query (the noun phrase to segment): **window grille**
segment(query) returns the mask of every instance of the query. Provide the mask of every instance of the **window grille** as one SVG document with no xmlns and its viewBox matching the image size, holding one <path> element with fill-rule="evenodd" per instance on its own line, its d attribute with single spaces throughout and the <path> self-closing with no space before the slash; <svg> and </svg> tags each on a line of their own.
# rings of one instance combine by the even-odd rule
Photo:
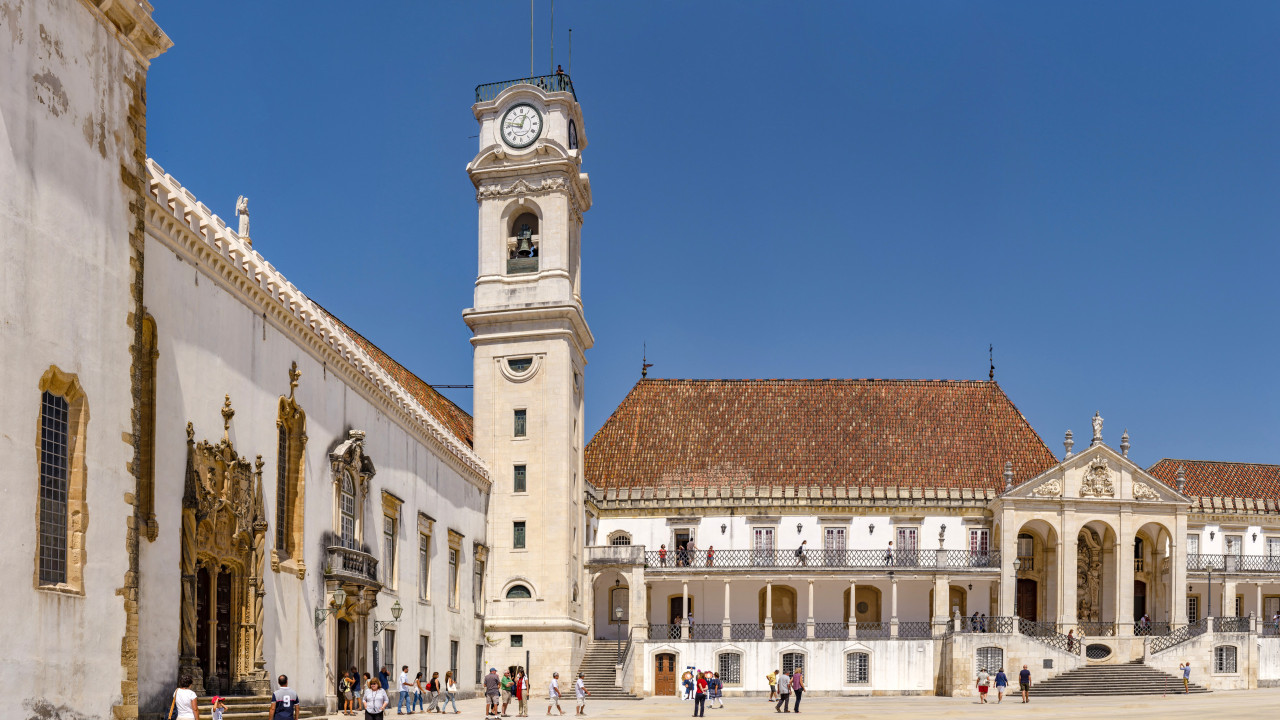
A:
<svg viewBox="0 0 1280 720">
<path fill-rule="evenodd" d="M 519 409 L 514 411 L 514 437 L 525 437 L 527 432 L 527 413 L 525 409 Z"/>
<path fill-rule="evenodd" d="M 527 492 L 527 480 L 526 465 L 514 465 L 513 491 L 517 493 L 522 493 Z"/>
<path fill-rule="evenodd" d="M 429 648 L 430 637 L 426 635 L 420 635 L 420 670 L 425 677 L 430 677 L 429 672 L 430 663 Z"/>
<path fill-rule="evenodd" d="M 1217 646 L 1214 651 L 1214 672 L 1230 674 L 1237 672 L 1237 651 L 1236 646 Z"/>
<path fill-rule="evenodd" d="M 721 681 L 726 685 L 741 685 L 741 664 L 742 656 L 738 653 L 727 652 L 721 653 L 718 657 L 717 666 Z"/>
<path fill-rule="evenodd" d="M 67 582 L 69 431 L 69 405 L 65 398 L 44 391 L 42 398 L 40 464 L 39 578 L 41 584 L 58 584 Z"/>
<path fill-rule="evenodd" d="M 869 684 L 869 654 L 858 652 L 846 654 L 846 674 L 845 683 L 849 685 L 856 685 Z"/>
<path fill-rule="evenodd" d="M 391 667 L 393 674 L 396 666 L 395 645 L 395 631 L 391 629 L 384 629 L 384 645 L 385 655 L 383 663 Z"/>
<path fill-rule="evenodd" d="M 450 660 L 448 669 L 454 672 L 454 678 L 458 677 L 458 665 L 459 643 L 458 641 L 450 641 Z"/>
<path fill-rule="evenodd" d="M 627 546 L 631 545 L 631 537 L 623 532 L 611 538 L 611 545 L 616 546 Z"/>
<path fill-rule="evenodd" d="M 523 634 L 514 634 L 510 636 L 510 646 L 514 648 L 519 648 L 523 647 Z"/>
<path fill-rule="evenodd" d="M 473 602 L 477 613 L 484 613 L 483 592 L 484 563 L 477 558 L 473 564 Z"/>
<path fill-rule="evenodd" d="M 287 485 L 288 433 L 284 425 L 279 425 L 278 430 L 277 485 L 277 498 L 276 545 L 277 555 L 282 558 L 287 556 L 288 552 L 287 542 L 288 498 L 288 489 Z"/>
<path fill-rule="evenodd" d="M 522 549 L 526 547 L 526 530 L 524 521 L 515 521 L 513 524 L 513 547 L 517 549 Z"/>
<path fill-rule="evenodd" d="M 355 495 L 354 484 L 349 474 L 344 474 L 341 492 L 341 525 L 340 529 L 342 544 L 349 549 L 355 549 Z"/>
<path fill-rule="evenodd" d="M 1003 650 L 999 647 L 982 647 L 977 649 L 975 656 L 975 672 L 985 669 L 988 673 L 993 674 L 1003 666 Z"/>
<path fill-rule="evenodd" d="M 789 675 L 793 673 L 795 669 L 804 667 L 804 653 L 784 653 L 782 657 L 782 671 Z"/>
</svg>

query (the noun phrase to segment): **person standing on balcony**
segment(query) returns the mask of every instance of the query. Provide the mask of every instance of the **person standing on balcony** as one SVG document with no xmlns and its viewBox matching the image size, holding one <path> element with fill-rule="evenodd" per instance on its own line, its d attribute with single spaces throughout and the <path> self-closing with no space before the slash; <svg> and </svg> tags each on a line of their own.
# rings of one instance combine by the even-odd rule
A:
<svg viewBox="0 0 1280 720">
<path fill-rule="evenodd" d="M 790 678 L 784 670 L 777 676 L 776 685 L 778 695 L 778 699 L 775 705 L 775 712 L 790 712 L 789 702 L 791 689 Z"/>
<path fill-rule="evenodd" d="M 709 546 L 707 552 L 706 559 L 706 563 L 707 567 L 712 567 L 714 564 L 714 546 Z"/>
<path fill-rule="evenodd" d="M 1019 680 L 1022 703 L 1029 703 L 1029 692 L 1031 681 L 1031 675 L 1029 671 L 1028 666 L 1024 664 L 1022 669 L 1019 674 Z"/>
<path fill-rule="evenodd" d="M 665 544 L 661 544 L 658 553 L 660 566 L 665 567 L 667 559 L 667 550 Z"/>
<path fill-rule="evenodd" d="M 778 674 L 778 670 L 775 669 L 766 676 L 769 687 L 769 696 L 767 700 L 769 702 L 774 702 L 777 696 L 776 691 L 776 682 Z"/>
<path fill-rule="evenodd" d="M 803 675 L 803 667 L 796 667 L 791 676 L 791 688 L 795 698 L 794 707 L 794 712 L 799 713 L 803 693 L 805 689 Z"/>
<path fill-rule="evenodd" d="M 889 566 L 893 564 L 893 542 L 891 539 L 888 544 L 885 556 L 885 565 Z"/>
</svg>

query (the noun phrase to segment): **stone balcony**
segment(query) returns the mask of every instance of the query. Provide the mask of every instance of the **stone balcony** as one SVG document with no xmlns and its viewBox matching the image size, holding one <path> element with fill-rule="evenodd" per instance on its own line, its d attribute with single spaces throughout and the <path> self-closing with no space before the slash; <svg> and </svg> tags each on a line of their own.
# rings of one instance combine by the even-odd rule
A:
<svg viewBox="0 0 1280 720">
<path fill-rule="evenodd" d="M 324 573 L 326 578 L 346 585 L 350 584 L 376 588 L 381 588 L 381 583 L 378 577 L 378 560 L 370 554 L 354 549 L 341 546 L 329 546 L 327 550 L 327 557 Z"/>
</svg>

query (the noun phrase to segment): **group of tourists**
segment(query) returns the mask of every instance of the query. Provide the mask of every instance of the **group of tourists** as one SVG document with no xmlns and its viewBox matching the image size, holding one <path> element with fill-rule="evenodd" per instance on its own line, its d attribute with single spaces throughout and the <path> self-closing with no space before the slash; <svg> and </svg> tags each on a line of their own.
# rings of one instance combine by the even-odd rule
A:
<svg viewBox="0 0 1280 720">
<path fill-rule="evenodd" d="M 766 676 L 770 687 L 770 695 L 768 700 L 775 703 L 775 712 L 784 713 L 800 713 L 800 706 L 805 688 L 803 667 L 796 666 L 789 675 L 784 669 L 781 673 L 776 669 Z M 790 705 L 791 696 L 795 697 L 794 708 Z"/>
<path fill-rule="evenodd" d="M 517 717 L 528 717 L 528 702 L 531 692 L 531 685 L 523 667 L 517 666 L 506 669 L 501 677 L 497 676 L 496 668 L 491 668 L 482 681 L 485 693 L 486 705 L 486 717 L 508 717 L 508 707 L 513 699 L 517 704 Z M 553 679 L 553 686 L 558 687 L 557 674 Z"/>
<path fill-rule="evenodd" d="M 994 675 L 989 674 L 986 668 L 979 668 L 976 685 L 981 703 L 987 703 L 990 686 L 994 684 L 997 694 L 997 704 L 1001 703 L 1008 687 L 1008 678 L 1002 666 Z M 1031 680 L 1031 675 L 1027 665 L 1023 665 L 1022 669 L 1019 673 L 1019 683 L 1022 703 L 1028 703 Z"/>
<path fill-rule="evenodd" d="M 693 717 L 704 717 L 708 699 L 711 699 L 711 707 L 723 708 L 723 685 L 719 673 L 694 669 L 689 669 L 682 675 L 682 700 L 694 700 Z"/>
<path fill-rule="evenodd" d="M 381 667 L 376 677 L 367 672 L 360 674 L 355 666 L 344 672 L 338 687 L 342 707 L 341 714 L 352 716 L 363 711 L 367 720 L 380 720 L 389 704 L 393 693 L 398 693 L 397 714 L 412 714 L 416 712 L 445 713 L 451 704 L 453 714 L 460 713 L 456 701 L 458 688 L 452 671 L 447 671 L 443 680 L 436 671 L 426 680 L 424 672 L 419 671 L 412 678 L 409 674 L 409 668 L 406 664 L 401 669 L 396 684 L 392 687 L 390 674 L 386 666 Z"/>
</svg>

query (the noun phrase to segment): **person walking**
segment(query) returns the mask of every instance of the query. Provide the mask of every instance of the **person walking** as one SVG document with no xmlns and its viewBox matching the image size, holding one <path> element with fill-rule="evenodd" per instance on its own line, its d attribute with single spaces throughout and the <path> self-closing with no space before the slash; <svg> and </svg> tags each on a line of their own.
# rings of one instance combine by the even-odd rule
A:
<svg viewBox="0 0 1280 720">
<path fill-rule="evenodd" d="M 408 672 L 408 665 L 403 665 L 398 680 L 399 701 L 398 703 L 397 714 L 405 714 L 406 708 L 410 714 L 412 709 L 411 693 L 413 689 Z"/>
<path fill-rule="evenodd" d="M 777 698 L 776 687 L 776 683 L 778 672 L 777 668 L 766 676 L 769 686 L 769 691 L 770 693 L 767 702 L 775 702 Z"/>
<path fill-rule="evenodd" d="M 590 691 L 586 688 L 583 673 L 579 673 L 575 682 L 576 716 L 585 716 L 586 697 L 590 695 Z"/>
<path fill-rule="evenodd" d="M 562 717 L 564 713 L 559 704 L 560 694 L 558 679 L 558 672 L 553 674 L 552 679 L 549 685 L 549 691 L 548 695 L 549 701 L 547 715 L 551 715 L 552 708 L 558 711 Z"/>
<path fill-rule="evenodd" d="M 411 713 L 415 711 L 425 712 L 425 697 L 428 691 L 426 690 L 423 671 L 418 671 L 412 684 L 413 684 L 413 693 L 411 707 Z"/>
<path fill-rule="evenodd" d="M 339 693 L 343 700 L 342 715 L 353 715 L 354 687 L 353 673 L 349 670 L 343 673 L 345 674 L 339 684 Z"/>
<path fill-rule="evenodd" d="M 514 680 L 511 675 L 511 669 L 506 669 L 500 681 L 501 713 L 502 717 L 508 717 L 508 707 L 513 694 L 512 689 L 514 684 Z"/>
<path fill-rule="evenodd" d="M 889 566 L 893 564 L 893 541 L 889 541 L 888 544 L 885 556 L 885 565 Z"/>
<path fill-rule="evenodd" d="M 192 680 L 190 676 L 184 675 L 179 677 L 178 686 L 173 695 L 169 712 L 165 717 L 170 718 L 177 718 L 177 720 L 200 720 L 198 705 L 196 700 L 197 694 L 191 690 Z"/>
<path fill-rule="evenodd" d="M 387 693 L 389 698 L 391 692 L 393 692 L 390 675 L 386 666 L 385 665 L 380 668 L 378 674 L 378 678 L 380 685 L 380 689 Z"/>
<path fill-rule="evenodd" d="M 791 687 L 790 682 L 790 678 L 785 670 L 778 674 L 776 684 L 778 699 L 775 705 L 775 712 L 790 712 L 790 708 L 789 704 Z"/>
<path fill-rule="evenodd" d="M 356 674 L 356 683 L 354 689 L 355 695 L 354 710 L 363 712 L 364 708 L 363 698 L 364 690 L 368 688 L 371 677 L 370 673 L 366 672 L 361 674 Z M 353 666 L 352 670 L 354 674 L 356 670 Z"/>
<path fill-rule="evenodd" d="M 977 675 L 977 683 L 976 683 L 980 698 L 981 703 L 987 703 L 987 695 L 989 687 L 989 683 L 990 677 L 985 668 L 981 668 Z"/>
<path fill-rule="evenodd" d="M 268 720 L 296 720 L 296 707 L 300 699 L 294 690 L 288 687 L 288 679 L 286 675 L 282 674 L 277 677 L 278 689 L 273 693 L 271 709 L 268 716 Z"/>
<path fill-rule="evenodd" d="M 519 668 L 514 683 L 514 693 L 516 697 L 518 709 L 518 717 L 528 717 L 528 697 L 529 691 L 527 678 L 524 672 L 523 668 Z"/>
<path fill-rule="evenodd" d="M 800 705 L 805 688 L 804 681 L 804 673 L 803 668 L 798 666 L 794 669 L 790 679 L 791 690 L 794 697 L 793 710 L 796 713 L 800 713 Z"/>
<path fill-rule="evenodd" d="M 388 695 L 378 679 L 370 678 L 366 684 L 363 696 L 363 701 L 365 716 L 365 720 L 383 720 L 383 713 L 389 702 Z"/>
<path fill-rule="evenodd" d="M 452 703 L 453 709 L 453 714 L 459 714 L 459 710 L 456 704 L 456 698 L 458 690 L 458 686 L 454 680 L 452 671 L 447 671 L 444 682 L 444 700 L 439 705 L 437 712 L 443 714 L 448 706 Z M 438 675 L 438 672 L 433 674 L 433 682 L 437 683 L 438 688 L 440 683 L 435 679 Z"/>
<path fill-rule="evenodd" d="M 807 565 L 807 559 L 806 555 L 807 545 L 807 540 L 803 540 L 796 550 L 795 555 L 798 565 L 803 566 Z"/>
<path fill-rule="evenodd" d="M 1003 696 L 1007 690 L 1008 680 L 1003 668 L 1002 666 L 998 671 L 995 677 L 995 684 L 998 696 L 997 703 L 998 704 L 1002 702 Z"/>
<path fill-rule="evenodd" d="M 1180 666 L 1182 670 L 1182 678 L 1184 685 L 1184 694 L 1189 694 L 1189 682 L 1191 671 L 1191 665 L 1188 660 L 1184 665 Z"/>
<path fill-rule="evenodd" d="M 442 689 L 438 671 L 433 673 L 431 678 L 425 684 L 428 705 L 426 711 L 429 713 L 434 712 L 439 713 L 443 713 L 443 704 L 441 700 L 441 693 Z"/>
<path fill-rule="evenodd" d="M 1066 640 L 1067 644 L 1067 652 L 1073 652 L 1074 650 L 1075 639 L 1074 634 L 1074 629 L 1069 629 Z"/>
<path fill-rule="evenodd" d="M 705 673 L 698 672 L 695 681 L 695 691 L 694 700 L 693 717 L 705 717 L 705 708 L 708 690 L 708 683 Z"/>
<path fill-rule="evenodd" d="M 718 672 L 714 672 L 709 683 L 709 697 L 713 708 L 717 707 L 723 709 L 722 695 L 723 687 L 723 683 Z"/>
<path fill-rule="evenodd" d="M 483 685 L 486 701 L 486 716 L 500 716 L 499 703 L 500 691 L 501 683 L 495 667 L 491 667 L 488 674 L 483 677 Z"/>
<path fill-rule="evenodd" d="M 1028 666 L 1024 664 L 1022 669 L 1019 673 L 1019 681 L 1022 703 L 1029 703 L 1029 691 L 1031 683 L 1031 675 L 1029 671 Z"/>
</svg>

